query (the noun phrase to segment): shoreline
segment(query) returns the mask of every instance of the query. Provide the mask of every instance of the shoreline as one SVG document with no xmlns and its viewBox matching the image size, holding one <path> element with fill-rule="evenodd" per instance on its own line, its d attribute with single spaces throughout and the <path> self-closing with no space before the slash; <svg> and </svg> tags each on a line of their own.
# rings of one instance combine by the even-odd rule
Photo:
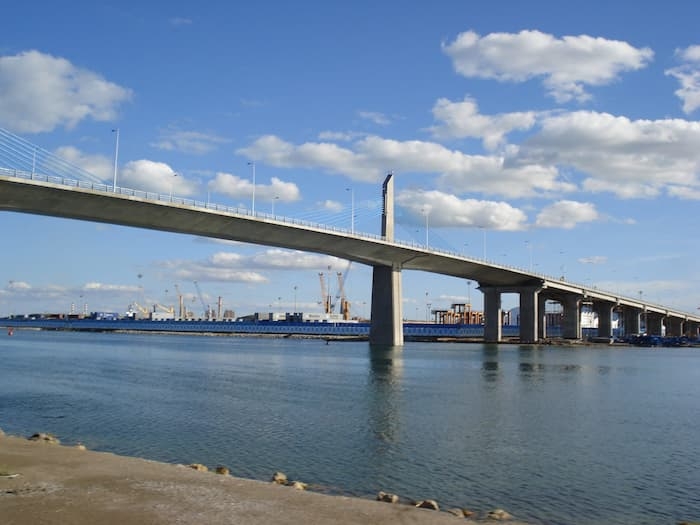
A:
<svg viewBox="0 0 700 525">
<path fill-rule="evenodd" d="M 79 444 L 73 446 L 6 435 L 0 430 L 0 503 L 4 523 L 9 525 L 54 524 L 90 525 L 97 523 L 108 525 L 139 524 L 206 523 L 212 525 L 235 523 L 242 525 L 304 523 L 308 525 L 331 523 L 354 525 L 403 523 L 415 525 L 494 522 L 485 515 L 467 518 L 455 516 L 457 509 L 431 510 L 404 503 L 388 503 L 362 498 L 319 493 L 293 486 L 235 477 L 226 473 L 204 472 L 185 466 L 89 450 Z M 526 525 L 521 521 L 510 519 L 504 522 L 514 525 Z"/>
</svg>

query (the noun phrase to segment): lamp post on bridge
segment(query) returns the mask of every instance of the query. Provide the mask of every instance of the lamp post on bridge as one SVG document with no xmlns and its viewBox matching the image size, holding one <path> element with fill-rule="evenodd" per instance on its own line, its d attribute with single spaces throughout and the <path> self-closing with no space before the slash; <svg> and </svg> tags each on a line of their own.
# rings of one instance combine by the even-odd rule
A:
<svg viewBox="0 0 700 525">
<path fill-rule="evenodd" d="M 253 215 L 255 215 L 255 203 L 256 181 L 256 170 L 255 161 L 250 161 L 249 160 L 248 165 L 252 166 L 252 206 L 251 210 Z"/>
<path fill-rule="evenodd" d="M 116 132 L 115 153 L 114 160 L 113 183 L 113 192 L 117 193 L 116 192 L 117 184 L 117 171 L 118 161 L 119 139 L 119 135 L 120 131 L 119 128 L 112 129 L 112 132 Z"/>
<path fill-rule="evenodd" d="M 346 188 L 346 191 L 350 191 L 351 193 L 351 234 L 354 234 L 354 228 L 355 230 L 354 224 L 355 214 L 354 193 L 354 189 L 352 188 Z"/>
</svg>

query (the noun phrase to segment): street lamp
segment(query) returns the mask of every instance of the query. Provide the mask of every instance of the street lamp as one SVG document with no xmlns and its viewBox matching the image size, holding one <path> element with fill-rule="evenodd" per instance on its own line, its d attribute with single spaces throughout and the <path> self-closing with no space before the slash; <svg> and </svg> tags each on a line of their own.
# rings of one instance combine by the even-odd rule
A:
<svg viewBox="0 0 700 525">
<path fill-rule="evenodd" d="M 533 267 L 533 245 L 529 242 L 531 241 L 525 240 L 527 241 L 524 241 L 529 251 L 529 272 L 532 273 Z"/>
<path fill-rule="evenodd" d="M 119 128 L 112 129 L 112 131 L 117 133 L 116 134 L 115 152 L 114 161 L 113 184 L 113 192 L 116 192 L 117 182 L 117 169 L 118 161 L 119 139 Z"/>
<path fill-rule="evenodd" d="M 275 201 L 279 199 L 280 197 L 275 195 L 271 202 L 271 214 L 274 218 L 275 214 Z"/>
<path fill-rule="evenodd" d="M 250 161 L 249 160 L 248 165 L 252 166 L 252 182 L 253 186 L 252 191 L 252 206 L 251 210 L 253 215 L 255 214 L 255 201 L 256 179 L 256 174 L 255 161 Z"/>
<path fill-rule="evenodd" d="M 355 212 L 354 207 L 355 209 L 354 200 L 354 189 L 352 188 L 346 188 L 346 191 L 350 191 L 351 193 L 351 233 L 354 234 L 354 224 Z"/>
<path fill-rule="evenodd" d="M 173 200 L 173 190 L 175 179 L 178 175 L 178 173 L 177 172 L 173 172 L 173 176 L 171 180 L 170 189 L 170 194 L 169 199 L 171 203 Z"/>
<path fill-rule="evenodd" d="M 294 313 L 298 312 L 297 311 L 297 292 L 298 286 L 296 285 L 293 286 L 294 294 Z"/>
</svg>

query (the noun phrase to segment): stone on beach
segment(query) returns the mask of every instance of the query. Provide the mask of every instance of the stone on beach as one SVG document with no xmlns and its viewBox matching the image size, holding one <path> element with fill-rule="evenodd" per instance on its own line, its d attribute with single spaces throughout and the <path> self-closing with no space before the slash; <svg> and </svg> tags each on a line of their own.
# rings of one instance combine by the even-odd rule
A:
<svg viewBox="0 0 700 525">
<path fill-rule="evenodd" d="M 488 512 L 487 517 L 492 520 L 500 520 L 500 521 L 513 519 L 511 514 L 502 509 L 495 509 Z"/>
<path fill-rule="evenodd" d="M 447 512 L 457 517 L 462 518 L 469 518 L 474 515 L 474 511 L 464 508 L 453 508 L 446 511 Z"/>
<path fill-rule="evenodd" d="M 428 509 L 433 510 L 439 511 L 439 507 L 438 503 L 434 500 L 421 500 L 423 501 L 419 501 L 414 505 L 418 508 Z"/>
<path fill-rule="evenodd" d="M 198 463 L 194 463 L 189 465 L 188 464 L 189 468 L 202 472 L 208 472 L 208 467 L 202 464 Z"/>
<path fill-rule="evenodd" d="M 393 503 L 398 503 L 399 499 L 398 495 L 384 492 L 380 491 L 377 496 L 377 500 L 382 502 Z"/>
<path fill-rule="evenodd" d="M 271 481 L 277 484 L 286 485 L 288 481 L 285 473 L 279 471 L 274 473 Z"/>
<path fill-rule="evenodd" d="M 55 444 L 61 444 L 58 438 L 52 434 L 46 433 L 36 433 L 28 438 L 28 440 L 48 443 Z"/>
<path fill-rule="evenodd" d="M 307 488 L 307 484 L 299 481 L 295 481 L 291 483 L 291 485 L 292 487 L 298 490 L 306 490 Z"/>
<path fill-rule="evenodd" d="M 224 475 L 230 475 L 230 469 L 225 466 L 217 466 L 215 471 L 217 474 Z"/>
</svg>

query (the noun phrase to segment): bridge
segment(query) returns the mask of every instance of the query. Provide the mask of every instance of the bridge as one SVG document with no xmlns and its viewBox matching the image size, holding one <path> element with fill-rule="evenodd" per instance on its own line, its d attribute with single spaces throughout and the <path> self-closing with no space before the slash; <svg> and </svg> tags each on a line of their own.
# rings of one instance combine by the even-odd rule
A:
<svg viewBox="0 0 700 525">
<path fill-rule="evenodd" d="M 700 324 L 700 317 L 660 305 L 538 274 L 394 239 L 393 175 L 388 174 L 383 186 L 382 235 L 367 234 L 236 208 L 105 184 L 94 176 L 7 132 L 0 129 L 0 166 L 0 210 L 107 223 L 327 254 L 373 267 L 370 340 L 374 344 L 403 345 L 401 275 L 402 270 L 419 270 L 476 281 L 484 295 L 485 341 L 500 342 L 503 338 L 501 295 L 514 292 L 520 296 L 520 342 L 534 343 L 547 337 L 545 301 L 555 301 L 562 305 L 563 317 L 562 334 L 564 338 L 581 339 L 581 309 L 584 304 L 591 304 L 599 319 L 598 336 L 611 338 L 614 310 L 623 320 L 625 333 L 632 334 L 640 332 L 640 320 L 644 315 L 647 334 L 674 336 L 688 335 L 696 338 Z"/>
</svg>

